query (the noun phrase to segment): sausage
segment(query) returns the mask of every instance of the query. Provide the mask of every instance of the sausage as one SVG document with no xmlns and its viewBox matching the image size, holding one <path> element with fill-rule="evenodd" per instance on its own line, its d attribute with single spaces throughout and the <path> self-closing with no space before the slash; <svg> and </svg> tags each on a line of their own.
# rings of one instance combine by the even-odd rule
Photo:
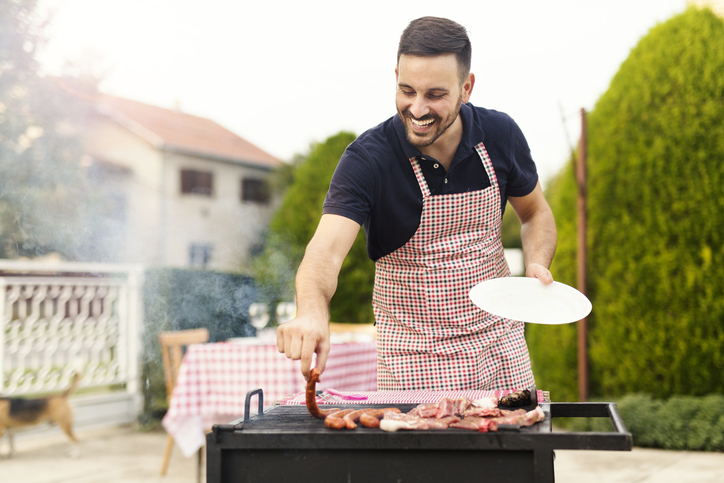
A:
<svg viewBox="0 0 724 483">
<path fill-rule="evenodd" d="M 373 409 L 363 412 L 359 419 L 361 425 L 368 428 L 376 428 L 380 427 L 380 419 L 384 417 L 385 413 L 392 412 L 398 413 L 401 411 L 397 408 L 385 408 L 383 409 Z"/>
<path fill-rule="evenodd" d="M 400 412 L 400 410 L 396 408 L 375 409 L 375 408 L 354 409 L 340 411 L 329 416 L 325 420 L 325 424 L 329 427 L 336 429 L 341 429 L 344 427 L 347 429 L 355 429 L 357 426 L 356 422 L 359 418 L 361 424 L 363 416 L 368 426 L 365 427 L 379 427 L 379 418 L 382 418 L 386 412 Z M 338 421 L 328 421 L 331 417 L 334 419 L 341 417 L 344 422 L 344 426 Z"/>
<path fill-rule="evenodd" d="M 326 416 L 325 421 L 325 426 L 331 429 L 343 429 L 346 427 L 346 423 L 344 417 L 349 414 L 356 411 L 353 409 L 347 409 L 343 410 L 338 410 L 335 412 Z"/>
<path fill-rule="evenodd" d="M 346 424 L 346 429 L 355 429 L 357 426 L 356 421 L 361 418 L 363 414 L 371 412 L 376 411 L 375 409 L 371 408 L 367 408 L 365 409 L 359 409 L 347 414 L 343 418 Z"/>
<path fill-rule="evenodd" d="M 310 379 L 306 387 L 306 405 L 309 412 L 313 417 L 320 419 L 325 419 L 328 415 L 341 410 L 336 408 L 321 410 L 316 403 L 316 384 L 319 380 L 320 372 L 317 368 L 312 368 Z"/>
<path fill-rule="evenodd" d="M 369 413 L 364 413 L 360 418 L 360 424 L 365 427 L 370 428 L 378 428 L 380 425 L 380 421 L 379 417 Z"/>
</svg>

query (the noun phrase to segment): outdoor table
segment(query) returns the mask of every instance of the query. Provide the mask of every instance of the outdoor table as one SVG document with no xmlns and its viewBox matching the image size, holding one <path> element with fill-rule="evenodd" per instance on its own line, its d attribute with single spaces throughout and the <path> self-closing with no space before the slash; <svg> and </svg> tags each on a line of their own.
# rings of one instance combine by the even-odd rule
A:
<svg viewBox="0 0 724 483">
<path fill-rule="evenodd" d="M 284 398 L 304 390 L 306 383 L 301 373 L 300 361 L 292 361 L 279 353 L 275 344 L 245 344 L 221 342 L 189 346 L 183 360 L 168 411 L 163 419 L 162 424 L 187 458 L 193 455 L 205 444 L 205 433 L 215 424 L 226 423 L 244 416 L 245 395 L 253 389 L 264 387 L 264 404 L 268 406 Z M 376 366 L 376 342 L 332 344 L 324 373 L 318 386 L 320 390 L 330 388 L 345 391 L 373 391 L 377 389 Z"/>
</svg>

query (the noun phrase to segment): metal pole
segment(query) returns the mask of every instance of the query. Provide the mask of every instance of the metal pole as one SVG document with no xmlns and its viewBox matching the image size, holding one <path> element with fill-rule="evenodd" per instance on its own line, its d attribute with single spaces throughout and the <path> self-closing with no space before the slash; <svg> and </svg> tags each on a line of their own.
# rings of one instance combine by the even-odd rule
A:
<svg viewBox="0 0 724 483">
<path fill-rule="evenodd" d="M 587 154 L 586 149 L 587 141 L 586 111 L 581 107 L 581 131 L 579 153 L 577 161 L 576 178 L 578 190 L 577 203 L 577 213 L 578 221 L 577 225 L 578 239 L 577 268 L 578 290 L 586 295 L 586 228 L 587 224 L 586 201 L 586 162 Z M 588 368 L 587 345 L 587 321 L 586 317 L 578 322 L 578 367 L 579 401 L 584 402 L 588 400 Z"/>
</svg>

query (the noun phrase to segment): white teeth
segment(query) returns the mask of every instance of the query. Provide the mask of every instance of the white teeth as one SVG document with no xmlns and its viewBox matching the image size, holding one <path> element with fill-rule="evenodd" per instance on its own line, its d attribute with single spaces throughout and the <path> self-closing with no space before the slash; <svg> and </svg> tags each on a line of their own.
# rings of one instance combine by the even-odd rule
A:
<svg viewBox="0 0 724 483">
<path fill-rule="evenodd" d="M 411 120 L 415 125 L 423 127 L 424 126 L 426 126 L 432 123 L 433 121 L 434 120 L 430 119 L 423 121 L 419 121 L 412 119 Z"/>
</svg>

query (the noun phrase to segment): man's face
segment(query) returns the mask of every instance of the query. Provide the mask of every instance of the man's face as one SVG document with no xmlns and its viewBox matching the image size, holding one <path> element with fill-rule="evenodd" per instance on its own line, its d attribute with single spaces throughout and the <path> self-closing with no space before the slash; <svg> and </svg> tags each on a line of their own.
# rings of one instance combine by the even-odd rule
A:
<svg viewBox="0 0 724 483">
<path fill-rule="evenodd" d="M 472 88 L 472 74 L 470 74 L 461 85 L 457 60 L 454 53 L 431 57 L 401 55 L 396 71 L 397 81 L 396 105 L 398 113 L 405 127 L 408 141 L 414 146 L 422 148 L 432 145 L 436 140 L 445 134 L 448 129 L 457 119 L 462 102 L 468 102 Z"/>
</svg>

